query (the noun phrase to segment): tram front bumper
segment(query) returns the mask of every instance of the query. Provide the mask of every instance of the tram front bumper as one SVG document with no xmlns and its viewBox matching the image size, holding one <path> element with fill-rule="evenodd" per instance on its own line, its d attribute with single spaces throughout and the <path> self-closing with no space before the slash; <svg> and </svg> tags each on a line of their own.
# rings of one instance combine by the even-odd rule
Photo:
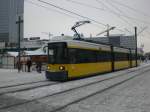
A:
<svg viewBox="0 0 150 112">
<path fill-rule="evenodd" d="M 67 71 L 63 71 L 55 72 L 46 71 L 45 75 L 47 79 L 54 81 L 66 81 L 68 78 L 68 72 Z"/>
</svg>

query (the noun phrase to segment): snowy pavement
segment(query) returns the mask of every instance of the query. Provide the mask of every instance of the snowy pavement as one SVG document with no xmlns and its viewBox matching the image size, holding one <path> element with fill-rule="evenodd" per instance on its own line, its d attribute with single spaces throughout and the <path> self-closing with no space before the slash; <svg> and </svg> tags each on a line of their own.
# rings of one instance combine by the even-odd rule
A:
<svg viewBox="0 0 150 112">
<path fill-rule="evenodd" d="M 46 79 L 44 73 L 45 72 L 39 73 L 35 72 L 37 71 L 27 72 L 22 72 L 18 73 L 18 70 L 14 69 L 0 69 L 0 88 L 5 86 L 9 86 L 14 85 L 27 83 L 41 81 L 45 81 Z"/>
<path fill-rule="evenodd" d="M 150 112 L 150 72 L 148 72 L 141 75 L 131 80 L 114 88 L 107 91 L 101 94 L 98 94 L 94 96 L 80 102 L 72 105 L 61 111 L 64 112 Z"/>
<path fill-rule="evenodd" d="M 17 69 L 0 69 L 0 88 L 5 86 L 9 86 L 21 84 L 35 82 L 42 81 L 46 81 L 47 79 L 45 77 L 45 72 L 39 73 L 35 72 L 37 71 L 27 72 L 20 72 L 19 74 Z M 114 72 L 116 73 L 111 73 L 111 75 L 116 75 L 121 73 L 125 73 L 132 70 L 137 69 L 135 68 L 130 68 L 132 69 L 127 69 L 122 71 Z M 139 68 L 143 66 L 147 66 L 149 64 L 145 63 L 143 64 L 141 64 L 143 65 L 137 68 Z M 106 77 L 110 77 L 110 75 L 102 75 L 101 78 Z M 92 79 L 94 78 L 95 79 L 96 78 L 98 77 L 95 77 L 95 78 L 93 76 Z M 88 77 L 87 79 L 89 79 Z"/>
<path fill-rule="evenodd" d="M 53 85 L 48 86 L 43 86 L 41 87 L 23 91 L 19 91 L 12 93 L 7 93 L 0 96 L 0 112 L 51 112 L 55 111 L 68 112 L 149 112 L 150 108 L 150 90 L 148 87 L 150 84 L 150 64 L 144 64 L 139 67 L 120 71 L 116 72 L 89 78 L 62 83 L 58 83 Z M 35 72 L 27 73 L 22 72 L 18 74 L 16 70 L 8 70 L 0 69 L 0 87 L 9 85 L 9 86 L 17 84 L 26 83 L 35 81 L 44 81 L 48 83 L 44 76 L 44 73 L 40 74 Z M 110 87 L 108 86 L 114 85 L 131 77 L 131 79 L 111 88 L 107 90 L 104 89 Z M 7 91 L 8 88 L 0 88 L 0 92 Z M 111 80 L 105 80 L 114 76 L 115 78 Z M 115 77 L 119 75 L 122 77 L 120 77 Z M 133 78 L 133 76 L 137 76 Z M 106 90 L 102 92 L 102 90 Z M 125 74 L 122 76 L 121 75 Z"/>
</svg>

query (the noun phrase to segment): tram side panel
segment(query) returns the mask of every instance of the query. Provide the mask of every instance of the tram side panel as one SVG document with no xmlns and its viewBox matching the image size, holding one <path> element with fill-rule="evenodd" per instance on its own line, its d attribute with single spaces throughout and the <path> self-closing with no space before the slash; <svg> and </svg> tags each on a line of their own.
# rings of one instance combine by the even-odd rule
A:
<svg viewBox="0 0 150 112">
<path fill-rule="evenodd" d="M 129 57 L 130 53 L 129 49 L 122 48 L 116 47 L 114 47 L 114 70 L 119 70 L 123 69 L 130 68 L 130 61 Z"/>
<path fill-rule="evenodd" d="M 96 50 L 95 51 L 88 49 L 69 49 L 69 55 L 70 59 L 69 59 L 70 61 L 68 62 L 72 63 L 68 66 L 68 76 L 69 80 L 71 78 L 83 77 L 95 75 L 101 73 L 111 72 L 112 71 L 111 66 L 110 56 L 111 58 L 110 50 L 109 52 L 104 51 L 100 51 Z"/>
</svg>

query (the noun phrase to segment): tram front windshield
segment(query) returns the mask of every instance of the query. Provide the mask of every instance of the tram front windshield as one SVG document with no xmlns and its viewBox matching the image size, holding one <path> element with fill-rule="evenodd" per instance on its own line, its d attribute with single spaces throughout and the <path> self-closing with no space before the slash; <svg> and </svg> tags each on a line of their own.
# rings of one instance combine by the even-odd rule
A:
<svg viewBox="0 0 150 112">
<path fill-rule="evenodd" d="M 66 43 L 49 43 L 48 46 L 48 63 L 51 64 L 62 64 L 67 62 L 67 50 Z"/>
</svg>

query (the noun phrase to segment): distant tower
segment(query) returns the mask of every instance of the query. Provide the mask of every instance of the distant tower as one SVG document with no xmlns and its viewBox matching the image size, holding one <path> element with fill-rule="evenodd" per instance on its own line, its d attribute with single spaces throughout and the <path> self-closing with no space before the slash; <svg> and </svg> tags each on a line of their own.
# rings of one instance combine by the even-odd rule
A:
<svg viewBox="0 0 150 112">
<path fill-rule="evenodd" d="M 0 0 L 0 42 L 13 43 L 17 43 L 18 39 L 18 25 L 17 27 L 16 22 L 18 18 L 18 16 L 21 16 L 23 20 L 24 8 L 24 0 Z M 23 23 L 21 26 L 21 40 L 23 37 Z"/>
</svg>

